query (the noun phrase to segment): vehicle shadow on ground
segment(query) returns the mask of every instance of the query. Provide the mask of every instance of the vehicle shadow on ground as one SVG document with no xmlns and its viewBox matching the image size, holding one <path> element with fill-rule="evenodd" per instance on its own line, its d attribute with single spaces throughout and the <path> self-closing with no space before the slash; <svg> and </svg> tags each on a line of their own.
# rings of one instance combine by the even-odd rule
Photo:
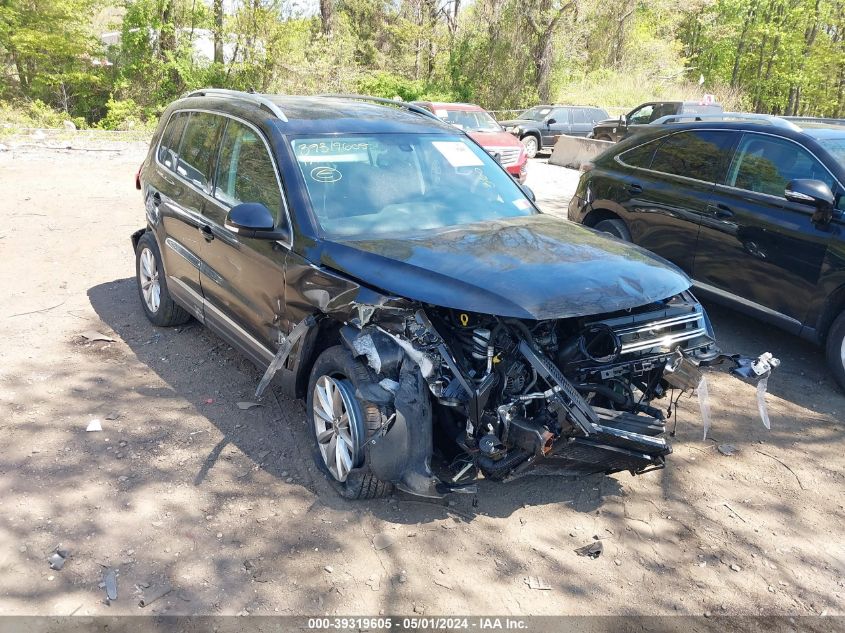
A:
<svg viewBox="0 0 845 633">
<path fill-rule="evenodd" d="M 598 475 L 575 480 L 570 478 L 527 476 L 505 484 L 480 481 L 476 494 L 457 494 L 442 500 L 427 500 L 396 492 L 391 501 L 351 502 L 342 499 L 312 462 L 312 438 L 307 428 L 303 402 L 285 399 L 277 392 L 265 396 L 260 406 L 245 412 L 236 407 L 238 401 L 254 401 L 253 392 L 261 376 L 258 369 L 220 338 L 194 320 L 178 328 L 158 328 L 148 322 L 140 306 L 134 277 L 92 287 L 88 293 L 91 304 L 98 315 L 128 346 L 137 359 L 152 370 L 168 385 L 174 402 L 181 398 L 196 407 L 224 436 L 206 456 L 193 481 L 193 486 L 201 486 L 229 446 L 234 446 L 263 471 L 282 482 L 293 478 L 317 495 L 319 504 L 336 509 L 364 507 L 378 517 L 403 524 L 420 524 L 452 517 L 460 521 L 473 521 L 479 514 L 504 518 L 526 505 L 564 504 L 579 512 L 592 513 L 601 506 L 604 497 L 620 494 L 619 486 L 615 479 Z M 556 483 L 550 486 L 542 482 L 550 479 Z"/>
</svg>

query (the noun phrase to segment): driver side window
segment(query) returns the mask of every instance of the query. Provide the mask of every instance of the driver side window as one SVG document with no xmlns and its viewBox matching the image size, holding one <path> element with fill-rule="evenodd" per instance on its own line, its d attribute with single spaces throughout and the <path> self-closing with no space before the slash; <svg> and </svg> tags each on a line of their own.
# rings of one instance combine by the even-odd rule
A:
<svg viewBox="0 0 845 633">
<path fill-rule="evenodd" d="M 803 148 L 790 140 L 766 135 L 748 133 L 743 136 L 728 174 L 728 185 L 750 191 L 779 197 L 783 197 L 785 188 L 789 181 L 796 179 L 812 179 L 822 181 L 835 191 L 835 184 L 832 177 L 816 158 Z"/>
<path fill-rule="evenodd" d="M 653 104 L 647 104 L 629 114 L 628 120 L 629 124 L 644 124 L 649 122 L 654 110 Z"/>
<path fill-rule="evenodd" d="M 256 202 L 265 205 L 278 222 L 282 208 L 282 198 L 274 164 L 263 141 L 253 129 L 233 120 L 229 120 L 224 135 L 219 157 L 214 197 L 232 206 L 245 202 Z"/>
</svg>

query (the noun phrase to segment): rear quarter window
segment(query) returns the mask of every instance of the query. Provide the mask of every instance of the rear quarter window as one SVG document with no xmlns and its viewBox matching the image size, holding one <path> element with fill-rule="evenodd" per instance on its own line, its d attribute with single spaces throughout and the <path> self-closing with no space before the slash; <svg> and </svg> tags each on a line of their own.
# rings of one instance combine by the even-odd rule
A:
<svg viewBox="0 0 845 633">
<path fill-rule="evenodd" d="M 651 141 L 637 147 L 624 151 L 617 156 L 617 161 L 629 167 L 644 168 L 650 168 L 656 150 L 660 141 Z"/>
<path fill-rule="evenodd" d="M 177 112 L 171 116 L 164 131 L 163 131 L 157 153 L 157 158 L 159 163 L 168 169 L 175 171 L 176 169 L 178 155 L 177 152 L 186 121 L 189 115 L 183 112 Z"/>
</svg>

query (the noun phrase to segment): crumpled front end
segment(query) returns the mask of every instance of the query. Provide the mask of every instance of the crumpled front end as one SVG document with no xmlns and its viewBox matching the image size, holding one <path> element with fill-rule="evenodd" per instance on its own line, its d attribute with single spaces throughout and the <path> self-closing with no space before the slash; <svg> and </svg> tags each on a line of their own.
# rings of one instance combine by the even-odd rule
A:
<svg viewBox="0 0 845 633">
<path fill-rule="evenodd" d="M 355 385 L 359 397 L 381 406 L 389 421 L 367 441 L 368 467 L 379 477 L 414 495 L 436 497 L 470 484 L 480 474 L 489 479 L 507 480 L 538 466 L 572 474 L 628 472 L 639 474 L 664 467 L 671 448 L 665 437 L 666 418 L 678 396 L 702 385 L 702 368 L 728 361 L 747 378 L 753 378 L 750 360 L 724 356 L 717 347 L 706 312 L 689 291 L 638 308 L 600 315 L 540 321 L 500 317 L 418 304 L 359 310 L 341 329 L 341 340 L 371 371 L 371 381 Z M 435 477 L 430 466 L 435 440 L 450 465 Z M 767 376 L 771 365 L 758 371 L 757 378 Z"/>
<path fill-rule="evenodd" d="M 491 479 L 504 480 L 537 465 L 552 466 L 574 473 L 629 471 L 636 474 L 663 467 L 671 448 L 664 436 L 667 406 L 658 409 L 652 402 L 691 388 L 689 383 L 699 366 L 721 358 L 706 313 L 689 292 L 622 313 L 547 321 L 531 321 L 502 318 L 428 306 L 402 315 L 373 313 L 370 321 L 347 328 L 348 345 L 379 375 L 383 375 L 384 357 L 396 358 L 397 347 L 404 362 L 412 362 L 427 385 L 433 404 L 431 415 L 437 432 L 450 440 L 452 470 L 446 487 L 471 481 L 478 472 Z M 403 468 L 419 472 L 422 466 L 404 453 L 394 471 L 379 474 L 401 482 Z M 379 384 L 397 394 L 400 382 L 397 366 Z M 430 482 L 419 490 L 406 486 L 407 491 L 432 496 L 435 492 Z M 408 418 L 407 411 L 402 424 L 428 423 Z M 380 439 L 376 437 L 372 452 L 377 453 Z"/>
</svg>

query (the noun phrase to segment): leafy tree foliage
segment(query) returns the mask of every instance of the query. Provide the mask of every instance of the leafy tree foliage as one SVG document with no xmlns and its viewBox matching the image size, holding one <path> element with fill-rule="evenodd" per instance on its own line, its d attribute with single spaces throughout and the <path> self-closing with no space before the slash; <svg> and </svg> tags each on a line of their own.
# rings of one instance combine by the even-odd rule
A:
<svg viewBox="0 0 845 633">
<path fill-rule="evenodd" d="M 304 6 L 301 0 L 0 0 L 0 60 L 3 72 L 0 99 L 41 103 L 108 128 L 134 126 L 153 119 L 170 100 L 191 89 L 209 85 L 246 90 L 293 93 L 362 92 L 393 98 L 473 101 L 492 109 L 516 108 L 553 100 L 623 107 L 651 98 L 696 98 L 709 91 L 729 106 L 774 113 L 845 116 L 845 0 L 620 0 L 611 3 L 569 0 L 311 0 Z M 120 32 L 119 43 L 106 47 L 98 36 L 110 25 Z"/>
</svg>

